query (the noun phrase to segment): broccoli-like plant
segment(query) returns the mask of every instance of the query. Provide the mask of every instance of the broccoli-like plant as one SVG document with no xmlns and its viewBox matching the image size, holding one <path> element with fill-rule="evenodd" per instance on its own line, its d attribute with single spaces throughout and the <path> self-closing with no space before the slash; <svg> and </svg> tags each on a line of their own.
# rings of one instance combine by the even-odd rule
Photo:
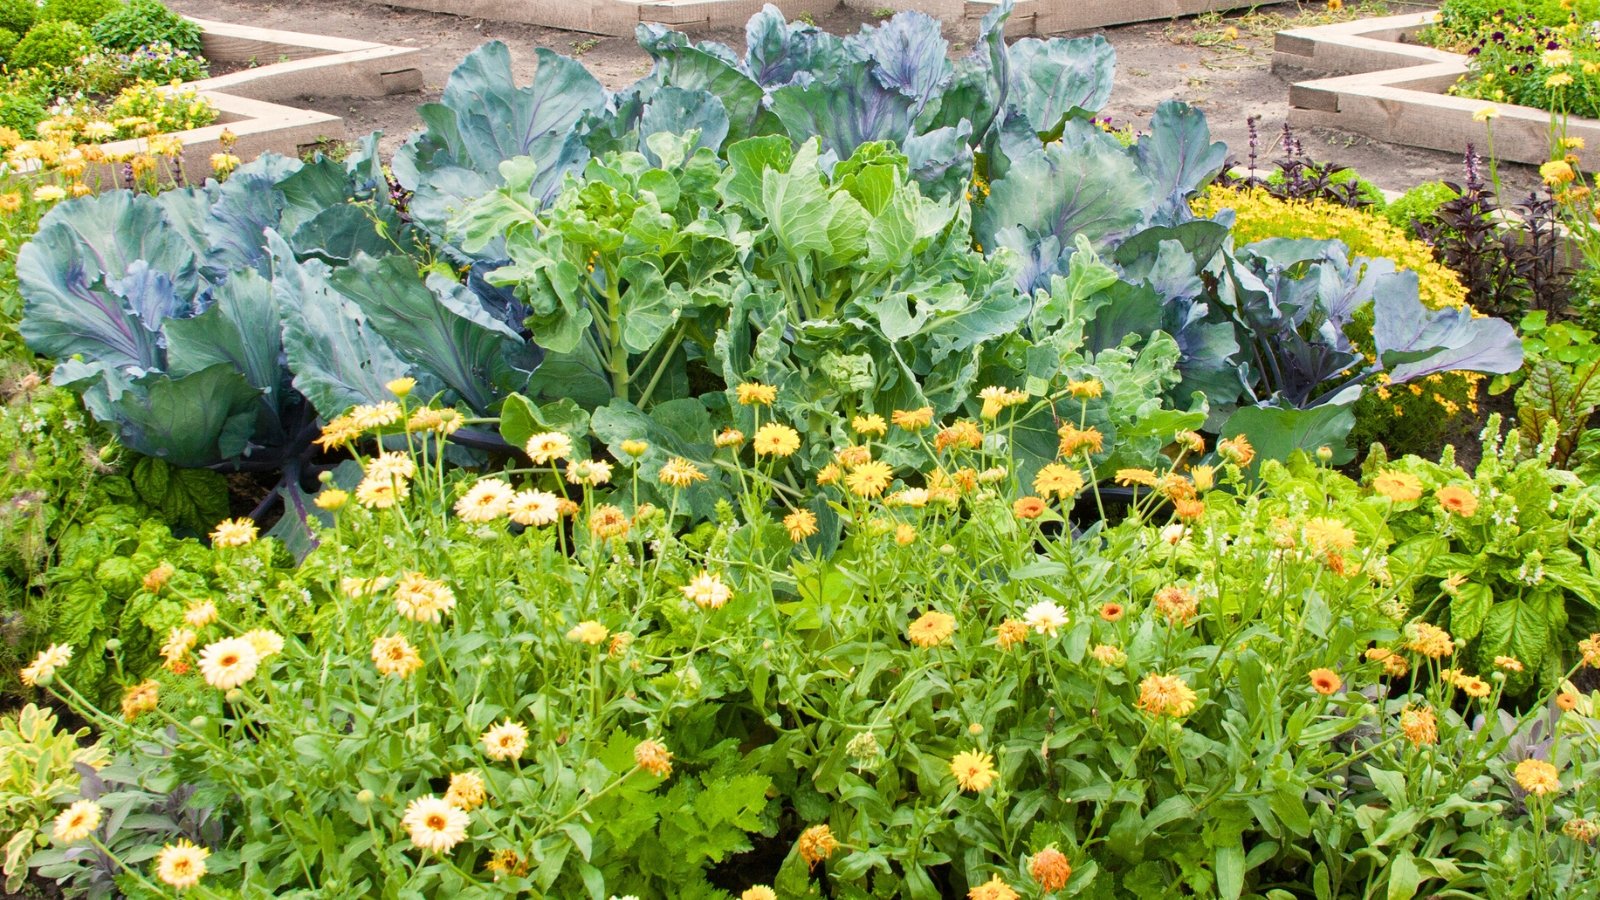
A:
<svg viewBox="0 0 1600 900">
<path fill-rule="evenodd" d="M 74 23 L 87 29 L 107 15 L 118 10 L 122 5 L 121 0 L 46 0 L 39 12 L 39 21 L 65 21 Z"/>
</svg>

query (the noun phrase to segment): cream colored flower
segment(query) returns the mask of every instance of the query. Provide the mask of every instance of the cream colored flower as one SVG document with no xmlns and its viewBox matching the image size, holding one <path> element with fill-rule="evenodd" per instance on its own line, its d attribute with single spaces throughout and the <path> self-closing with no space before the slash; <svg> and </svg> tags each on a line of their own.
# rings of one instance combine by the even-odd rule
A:
<svg viewBox="0 0 1600 900">
<path fill-rule="evenodd" d="M 470 819 L 466 812 L 437 797 L 428 795 L 412 800 L 407 806 L 402 822 L 415 846 L 424 850 L 437 853 L 446 853 L 465 838 Z"/>
<path fill-rule="evenodd" d="M 83 799 L 73 803 L 55 817 L 52 835 L 57 842 L 68 844 L 83 840 L 93 833 L 98 828 L 102 818 L 102 809 L 94 800 Z"/>
<path fill-rule="evenodd" d="M 48 683 L 54 676 L 57 670 L 70 662 L 74 651 L 69 644 L 54 644 L 38 654 L 32 664 L 22 670 L 20 676 L 23 683 L 30 687 Z"/>
<path fill-rule="evenodd" d="M 511 521 L 523 526 L 541 527 L 555 523 L 560 517 L 560 498 L 552 493 L 540 490 L 523 490 L 514 494 L 508 506 L 508 515 Z"/>
<path fill-rule="evenodd" d="M 481 737 L 487 755 L 493 760 L 503 760 L 521 758 L 527 746 L 528 738 L 527 728 L 508 719 L 502 723 L 491 727 Z"/>
<path fill-rule="evenodd" d="M 719 609 L 732 598 L 732 589 L 722 581 L 719 575 L 702 570 L 688 585 L 684 585 L 681 590 L 687 598 L 702 608 Z"/>
<path fill-rule="evenodd" d="M 174 844 L 165 845 L 157 857 L 157 876 L 163 883 L 181 890 L 197 886 L 206 872 L 206 860 L 210 854 L 209 849 L 197 846 L 186 839 L 180 839 Z"/>
<path fill-rule="evenodd" d="M 256 675 L 260 661 L 260 656 L 252 642 L 242 637 L 224 639 L 211 643 L 201 650 L 198 662 L 202 677 L 210 685 L 221 690 L 228 690 L 247 683 Z"/>
<path fill-rule="evenodd" d="M 497 478 L 484 478 L 477 481 L 454 505 L 455 514 L 464 521 L 472 523 L 485 523 L 495 521 L 507 515 L 516 493 L 510 485 Z"/>
</svg>

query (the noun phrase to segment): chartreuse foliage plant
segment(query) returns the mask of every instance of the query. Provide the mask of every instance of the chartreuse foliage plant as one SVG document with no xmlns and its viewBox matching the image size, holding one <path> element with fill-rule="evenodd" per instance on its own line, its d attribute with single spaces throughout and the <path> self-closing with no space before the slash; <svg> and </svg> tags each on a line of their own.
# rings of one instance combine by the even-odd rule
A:
<svg viewBox="0 0 1600 900">
<path fill-rule="evenodd" d="M 1077 506 L 1109 503 L 1092 482 L 1094 454 L 1116 450 L 1090 422 L 1106 403 L 1104 385 L 1081 368 L 1065 396 L 1053 460 L 1025 478 L 1007 436 L 1028 410 L 1005 391 L 980 391 L 992 408 L 968 419 L 911 408 L 799 432 L 787 425 L 770 384 L 737 385 L 752 430 L 674 455 L 649 476 L 667 506 L 641 501 L 619 472 L 645 467 L 654 443 L 641 431 L 608 460 L 558 428 L 529 435 L 531 464 L 475 475 L 439 464 L 460 414 L 414 400 L 416 385 L 397 380 L 390 409 L 355 407 L 324 437 L 355 452 L 363 471 L 353 491 L 326 486 L 315 502 L 333 517 L 287 587 L 218 601 L 174 580 L 151 589 L 185 610 L 167 638 L 161 672 L 127 672 L 121 708 L 103 708 L 46 653 L 25 673 L 146 765 L 172 765 L 221 828 L 203 848 L 160 836 L 120 865 L 120 882 L 135 892 L 194 885 L 224 894 L 714 896 L 991 896 L 1035 894 L 1262 896 L 1564 895 L 1593 878 L 1596 702 L 1570 685 L 1576 666 L 1600 664 L 1600 639 L 1520 632 L 1534 605 L 1548 617 L 1557 588 L 1594 575 L 1548 548 L 1542 580 L 1511 598 L 1503 508 L 1577 518 L 1593 492 L 1489 461 L 1473 479 L 1444 462 L 1373 460 L 1359 483 L 1302 455 L 1261 464 L 1245 438 L 1208 448 L 1192 431 L 1176 435 L 1178 458 L 1153 469 L 1125 466 L 1117 480 L 1145 488 L 1122 517 L 1076 532 L 1061 521 Z M 97 802 L 66 808 L 35 864 L 69 877 L 74 846 L 104 846 Z M 213 533 L 223 580 L 253 580 L 270 540 L 231 520 Z M 686 532 L 671 517 L 718 470 L 739 485 L 702 526 Z M 1525 518 L 1526 536 L 1542 543 L 1557 522 Z M 928 456 L 900 463 L 901 440 L 926 444 Z M 834 537 L 822 532 L 820 508 L 843 524 Z"/>
</svg>

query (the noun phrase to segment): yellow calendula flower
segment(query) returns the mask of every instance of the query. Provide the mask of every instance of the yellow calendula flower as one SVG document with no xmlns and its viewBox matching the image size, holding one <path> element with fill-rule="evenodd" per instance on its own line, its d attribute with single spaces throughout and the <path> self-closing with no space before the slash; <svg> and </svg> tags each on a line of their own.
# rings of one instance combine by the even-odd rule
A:
<svg viewBox="0 0 1600 900">
<path fill-rule="evenodd" d="M 258 528 L 255 522 L 248 518 L 237 518 L 220 521 L 210 536 L 214 547 L 224 548 L 241 547 L 254 542 L 258 536 Z"/>
<path fill-rule="evenodd" d="M 1428 658 L 1437 659 L 1449 656 L 1455 652 L 1455 644 L 1450 634 L 1443 629 L 1426 622 L 1414 622 L 1406 628 L 1406 648 Z"/>
<path fill-rule="evenodd" d="M 469 813 L 487 801 L 487 786 L 481 775 L 476 772 L 463 772 L 452 774 L 444 800 L 451 805 Z"/>
<path fill-rule="evenodd" d="M 1149 674 L 1140 682 L 1137 707 L 1150 715 L 1182 718 L 1192 713 L 1196 706 L 1197 696 L 1181 676 L 1174 675 Z"/>
<path fill-rule="evenodd" d="M 524 450 L 535 465 L 545 465 L 570 457 L 573 449 L 571 438 L 563 432 L 545 432 L 532 435 L 525 444 Z"/>
<path fill-rule="evenodd" d="M 1522 761 L 1515 767 L 1514 777 L 1523 790 L 1530 794 L 1541 797 L 1561 792 L 1561 788 L 1558 771 L 1555 766 L 1544 760 L 1530 758 Z"/>
<path fill-rule="evenodd" d="M 1374 492 L 1394 502 L 1409 502 L 1417 500 L 1422 496 L 1422 485 L 1420 479 L 1409 473 L 1390 470 L 1381 473 L 1374 478 L 1372 485 Z"/>
<path fill-rule="evenodd" d="M 962 791 L 980 792 L 988 788 L 998 776 L 992 756 L 986 752 L 976 751 L 964 751 L 953 758 L 950 764 L 950 769 Z"/>
<path fill-rule="evenodd" d="M 997 645 L 1002 650 L 1008 650 L 1026 642 L 1029 632 L 1027 624 L 1020 620 L 1008 618 L 995 628 L 997 636 Z"/>
<path fill-rule="evenodd" d="M 989 881 L 971 888 L 968 893 L 968 900 L 1019 900 L 1020 896 L 1015 890 L 998 875 L 993 875 Z"/>
<path fill-rule="evenodd" d="M 1303 526 L 1302 531 L 1306 545 L 1314 554 L 1322 555 L 1332 551 L 1346 551 L 1355 547 L 1356 539 L 1355 532 L 1341 521 L 1325 517 L 1314 517 L 1307 520 Z"/>
<path fill-rule="evenodd" d="M 1065 500 L 1076 496 L 1084 487 L 1084 480 L 1076 470 L 1058 463 L 1052 463 L 1041 467 L 1034 479 L 1033 486 L 1036 493 L 1046 497 L 1053 496 L 1058 499 Z"/>
<path fill-rule="evenodd" d="M 1571 86 L 1574 82 L 1573 76 L 1569 73 L 1565 72 L 1558 72 L 1548 76 L 1545 80 L 1545 87 L 1553 89 L 1557 89 Z"/>
<path fill-rule="evenodd" d="M 933 408 L 924 406 L 913 410 L 894 410 L 891 415 L 891 421 L 898 428 L 908 431 L 919 431 L 930 426 L 933 419 Z"/>
<path fill-rule="evenodd" d="M 756 431 L 753 441 L 754 452 L 759 456 L 773 456 L 781 458 L 790 456 L 799 449 L 801 442 L 798 432 L 790 426 L 779 423 L 766 423 Z"/>
<path fill-rule="evenodd" d="M 851 493 L 863 498 L 878 497 L 892 483 L 894 475 L 892 466 L 880 460 L 874 460 L 857 467 L 844 476 L 845 486 Z"/>
<path fill-rule="evenodd" d="M 597 538 L 606 539 L 625 537 L 631 529 L 632 523 L 625 513 L 619 508 L 611 504 L 599 504 L 592 509 L 589 519 L 589 527 L 591 534 Z"/>
<path fill-rule="evenodd" d="M 1546 185 L 1554 187 L 1573 181 L 1576 177 L 1576 173 L 1570 164 L 1563 159 L 1549 161 L 1541 165 L 1539 169 L 1540 176 Z"/>
<path fill-rule="evenodd" d="M 314 505 L 326 511 L 337 511 L 346 506 L 350 498 L 350 494 L 345 490 L 329 487 L 319 491 L 313 500 Z"/>
<path fill-rule="evenodd" d="M 1084 380 L 1069 380 L 1067 387 L 1068 393 L 1075 398 L 1082 400 L 1095 399 L 1101 397 L 1103 393 L 1103 384 L 1097 379 L 1086 379 Z"/>
<path fill-rule="evenodd" d="M 580 623 L 567 632 L 566 637 L 569 641 L 595 646 L 605 641 L 608 636 L 608 629 L 598 621 L 587 620 Z"/>
<path fill-rule="evenodd" d="M 977 450 L 982 447 L 983 433 L 976 423 L 962 420 L 940 430 L 936 435 L 934 441 L 935 452 L 942 453 L 949 449 L 960 449 Z"/>
<path fill-rule="evenodd" d="M 1095 426 L 1081 429 L 1071 423 L 1066 423 L 1058 429 L 1059 444 L 1058 451 L 1061 456 L 1071 456 L 1081 452 L 1102 453 L 1104 440 L 1102 433 Z"/>
<path fill-rule="evenodd" d="M 777 391 L 776 386 L 754 382 L 740 383 L 736 388 L 737 400 L 742 405 L 752 405 L 769 406 L 775 402 Z"/>
<path fill-rule="evenodd" d="M 688 583 L 680 588 L 685 597 L 703 609 L 718 609 L 725 605 L 732 597 L 732 590 L 717 574 L 703 570 Z"/>
<path fill-rule="evenodd" d="M 660 469 L 657 476 L 661 483 L 668 486 L 682 489 L 707 480 L 708 476 L 693 462 L 682 457 L 673 456 Z"/>
<path fill-rule="evenodd" d="M 1114 475 L 1114 482 L 1123 486 L 1132 486 L 1136 485 L 1154 488 L 1158 482 L 1158 477 L 1152 470 L 1138 468 L 1123 468 L 1116 471 Z"/>
<path fill-rule="evenodd" d="M 634 458 L 642 457 L 648 450 L 650 445 L 646 441 L 634 439 L 621 441 L 620 448 L 624 454 Z"/>
<path fill-rule="evenodd" d="M 133 721 L 143 714 L 157 709 L 159 704 L 160 684 L 151 678 L 126 689 L 121 700 L 121 711 L 126 720 Z"/>
<path fill-rule="evenodd" d="M 403 417 L 403 411 L 399 405 L 391 401 L 384 401 L 376 404 L 360 405 L 353 408 L 348 414 L 355 427 L 364 431 L 383 428 L 400 422 Z"/>
<path fill-rule="evenodd" d="M 907 630 L 907 636 L 911 643 L 920 648 L 931 648 L 944 643 L 951 637 L 955 629 L 955 619 L 948 614 L 936 611 L 929 611 L 910 623 Z"/>
<path fill-rule="evenodd" d="M 423 666 L 423 662 L 418 652 L 401 633 L 377 637 L 374 641 L 371 653 L 371 657 L 376 669 L 382 675 L 405 679 Z"/>
<path fill-rule="evenodd" d="M 861 435 L 882 437 L 886 435 L 888 430 L 888 424 L 880 414 L 856 415 L 852 420 L 852 430 Z"/>
</svg>

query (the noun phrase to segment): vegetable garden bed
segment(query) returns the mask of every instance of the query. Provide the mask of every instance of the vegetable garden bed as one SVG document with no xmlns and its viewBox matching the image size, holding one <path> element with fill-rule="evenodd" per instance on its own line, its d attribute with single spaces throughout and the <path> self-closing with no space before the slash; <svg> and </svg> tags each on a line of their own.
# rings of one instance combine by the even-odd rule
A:
<svg viewBox="0 0 1600 900">
<path fill-rule="evenodd" d="M 1498 159 L 1538 165 L 1550 158 L 1550 112 L 1529 107 L 1495 103 L 1499 115 L 1491 121 L 1476 121 L 1473 115 L 1491 104 L 1484 100 L 1446 95 L 1445 91 L 1468 71 L 1466 56 L 1409 42 L 1412 37 L 1433 21 L 1434 13 L 1428 12 L 1283 31 L 1277 36 L 1273 61 L 1274 71 L 1296 70 L 1326 76 L 1291 85 L 1289 120 L 1295 126 L 1320 126 L 1360 134 L 1383 141 L 1445 151 L 1464 152 L 1469 143 L 1481 149 L 1491 144 Z M 1569 116 L 1564 133 L 1591 142 L 1600 140 L 1600 121 Z"/>
</svg>

